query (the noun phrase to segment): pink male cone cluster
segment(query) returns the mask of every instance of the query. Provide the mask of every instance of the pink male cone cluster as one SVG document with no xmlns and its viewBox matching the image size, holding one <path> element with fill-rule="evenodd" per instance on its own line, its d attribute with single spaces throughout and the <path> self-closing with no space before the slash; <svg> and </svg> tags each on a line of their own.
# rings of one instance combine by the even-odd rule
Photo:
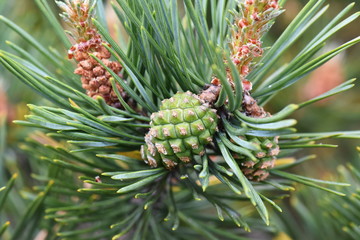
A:
<svg viewBox="0 0 360 240">
<path fill-rule="evenodd" d="M 87 51 L 80 51 L 78 45 L 75 45 L 75 49 L 73 53 L 74 58 L 77 62 L 78 60 L 77 69 L 73 72 L 81 76 L 82 86 L 86 91 L 87 95 L 93 98 L 95 98 L 99 96 L 104 98 L 104 99 L 108 105 L 118 108 L 121 108 L 121 104 L 112 86 L 110 81 L 111 75 L 104 67 L 89 55 Z M 119 62 L 110 61 L 111 54 L 104 46 L 100 45 L 92 50 L 92 54 L 96 57 L 101 60 L 103 64 L 109 68 L 115 73 L 119 75 L 122 68 Z M 121 93 L 122 97 L 126 99 L 126 94 L 120 86 L 116 84 L 117 90 Z"/>
<path fill-rule="evenodd" d="M 87 95 L 93 98 L 102 97 L 108 105 L 118 108 L 122 107 L 120 102 L 112 86 L 110 79 L 112 76 L 101 64 L 90 56 L 91 54 L 98 58 L 103 64 L 109 68 L 116 74 L 120 76 L 120 72 L 122 68 L 121 64 L 117 62 L 109 60 L 112 54 L 102 45 L 107 43 L 102 40 L 101 36 L 91 21 L 91 7 L 88 0 L 74 0 L 72 1 L 66 0 L 64 4 L 63 2 L 58 2 L 59 7 L 65 12 L 61 15 L 64 19 L 75 31 L 72 36 L 76 42 L 69 51 L 68 55 L 69 59 L 73 58 L 78 62 L 77 67 L 74 73 L 81 76 L 82 86 L 86 91 Z M 116 87 L 121 96 L 125 101 L 129 101 L 128 97 L 121 87 L 116 83 Z"/>
<path fill-rule="evenodd" d="M 230 46 L 231 50 L 231 59 L 238 69 L 238 70 L 243 81 L 243 86 L 245 91 L 251 91 L 251 84 L 246 79 L 246 77 L 249 73 L 254 62 L 254 59 L 263 56 L 263 51 L 261 38 L 270 26 L 270 21 L 281 13 L 277 0 L 247 0 L 239 6 L 242 8 L 242 16 L 235 16 L 233 27 L 232 25 Z"/>
</svg>

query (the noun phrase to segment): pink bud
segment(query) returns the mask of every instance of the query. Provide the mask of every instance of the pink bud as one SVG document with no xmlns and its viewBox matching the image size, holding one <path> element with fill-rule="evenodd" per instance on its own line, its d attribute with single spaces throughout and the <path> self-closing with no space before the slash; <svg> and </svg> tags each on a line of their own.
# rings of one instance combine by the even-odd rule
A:
<svg viewBox="0 0 360 240">
<path fill-rule="evenodd" d="M 244 91 L 251 91 L 252 89 L 252 83 L 250 81 L 244 80 L 242 82 L 242 86 Z"/>
<path fill-rule="evenodd" d="M 214 86 L 219 86 L 220 84 L 220 80 L 218 78 L 214 77 L 213 78 L 211 82 L 211 84 L 216 85 Z"/>
<path fill-rule="evenodd" d="M 260 42 L 256 39 L 249 39 L 249 42 L 255 45 L 259 45 Z"/>
<path fill-rule="evenodd" d="M 246 5 L 250 5 L 254 4 L 254 0 L 246 0 L 245 3 Z"/>
<path fill-rule="evenodd" d="M 72 59 L 73 57 L 73 51 L 69 50 L 68 51 L 68 59 Z"/>
<path fill-rule="evenodd" d="M 248 75 L 249 73 L 249 67 L 247 65 L 243 65 L 241 68 L 241 74 L 244 75 Z"/>
<path fill-rule="evenodd" d="M 252 15 L 252 19 L 256 21 L 259 21 L 260 19 L 257 13 L 255 11 Z"/>
<path fill-rule="evenodd" d="M 98 176 L 96 176 L 95 179 L 96 182 L 101 183 L 102 181 L 100 177 Z"/>
<path fill-rule="evenodd" d="M 280 8 L 279 7 L 279 6 L 276 0 L 271 2 L 270 3 L 270 7 L 276 9 Z"/>
<path fill-rule="evenodd" d="M 243 45 L 241 49 L 241 54 L 246 55 L 248 54 L 250 50 L 249 47 L 250 46 L 244 45 Z"/>
<path fill-rule="evenodd" d="M 241 28 L 243 28 L 247 26 L 248 24 L 246 20 L 247 19 L 241 19 L 240 21 L 239 19 L 238 26 Z"/>
<path fill-rule="evenodd" d="M 263 54 L 263 50 L 260 48 L 256 46 L 252 49 L 252 53 L 254 57 L 258 57 L 262 55 Z"/>
<path fill-rule="evenodd" d="M 233 58 L 233 63 L 236 65 L 240 64 L 240 59 L 236 58 Z"/>
</svg>

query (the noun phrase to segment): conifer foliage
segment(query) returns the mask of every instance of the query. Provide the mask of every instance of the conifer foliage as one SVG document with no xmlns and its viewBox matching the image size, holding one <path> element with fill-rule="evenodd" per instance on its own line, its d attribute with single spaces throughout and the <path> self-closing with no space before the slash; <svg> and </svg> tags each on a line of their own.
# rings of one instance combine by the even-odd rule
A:
<svg viewBox="0 0 360 240">
<path fill-rule="evenodd" d="M 354 4 L 347 6 L 288 63 L 279 60 L 290 48 L 328 10 L 323 1 L 310 0 L 276 41 L 270 46 L 264 46 L 263 38 L 282 11 L 284 1 L 270 0 L 193 0 L 119 0 L 112 2 L 112 6 L 128 37 L 128 42 L 123 33 L 113 38 L 108 29 L 102 1 L 80 0 L 57 1 L 63 21 L 59 21 L 46 0 L 35 0 L 63 44 L 62 54 L 41 44 L 13 22 L 2 16 L 0 20 L 26 40 L 48 60 L 52 67 L 46 68 L 30 55 L 20 56 L 0 50 L 0 61 L 10 72 L 51 102 L 45 106 L 28 105 L 32 113 L 16 123 L 32 127 L 42 128 L 44 132 L 31 135 L 25 149 L 33 161 L 45 166 L 41 172 L 33 175 L 38 184 L 39 194 L 17 226 L 21 226 L 35 215 L 44 215 L 40 225 L 34 225 L 31 231 L 18 227 L 5 235 L 17 240 L 21 236 L 32 237 L 42 230 L 49 239 L 245 239 L 244 232 L 263 225 L 258 216 L 269 226 L 270 222 L 268 206 L 282 211 L 275 200 L 283 197 L 297 182 L 342 196 L 341 190 L 334 190 L 328 185 L 345 186 L 349 184 L 314 179 L 291 173 L 288 169 L 314 157 L 309 155 L 295 160 L 294 153 L 303 148 L 336 147 L 322 142 L 330 138 L 360 138 L 360 131 L 345 132 L 297 133 L 294 127 L 298 121 L 287 118 L 297 110 L 317 101 L 349 89 L 353 86 L 354 78 L 319 96 L 302 103 L 284 103 L 283 109 L 274 113 L 266 112 L 264 105 L 279 93 L 339 53 L 359 42 L 359 37 L 349 41 L 328 52 L 320 51 L 330 37 L 358 17 L 358 13 L 347 16 Z M 16 177 L 10 180 L 0 201 L 0 208 Z M 258 212 L 254 219 L 249 216 L 249 206 Z M 70 25 L 68 32 L 63 30 L 62 23 Z M 0 230 L 0 236 L 8 226 L 7 222 Z M 281 67 L 274 69 L 280 61 Z M 71 60 L 76 59 L 76 67 Z"/>
</svg>

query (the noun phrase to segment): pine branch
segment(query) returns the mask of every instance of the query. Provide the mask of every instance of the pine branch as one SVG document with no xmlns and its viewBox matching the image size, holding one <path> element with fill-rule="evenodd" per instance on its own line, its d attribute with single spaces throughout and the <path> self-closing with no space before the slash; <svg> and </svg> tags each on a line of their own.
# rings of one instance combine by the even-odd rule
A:
<svg viewBox="0 0 360 240">
<path fill-rule="evenodd" d="M 0 61 L 4 67 L 54 105 L 48 106 L 27 105 L 32 113 L 16 123 L 30 127 L 42 128 L 45 134 L 31 134 L 23 147 L 35 164 L 43 166 L 42 171 L 32 176 L 40 183 L 35 189 L 38 193 L 17 224 L 12 239 L 37 232 L 36 224 L 41 221 L 49 232 L 48 238 L 75 239 L 99 239 L 104 238 L 143 239 L 153 235 L 155 239 L 180 239 L 186 237 L 216 239 L 239 239 L 252 227 L 250 214 L 256 210 L 266 225 L 271 222 L 267 204 L 281 211 L 276 200 L 282 198 L 299 183 L 340 195 L 347 184 L 320 180 L 291 173 L 287 169 L 314 158 L 310 155 L 296 160 L 292 154 L 297 149 L 337 146 L 321 142 L 330 138 L 360 138 L 359 132 L 296 133 L 296 119 L 286 119 L 294 112 L 312 103 L 347 90 L 353 86 L 352 79 L 319 96 L 299 104 L 289 104 L 277 113 L 269 113 L 261 105 L 336 55 L 360 41 L 356 38 L 324 54 L 316 56 L 328 38 L 358 17 L 357 12 L 341 21 L 354 5 L 347 6 L 289 62 L 275 72 L 271 67 L 325 12 L 327 7 L 320 9 L 324 1 L 310 1 L 268 51 L 263 54 L 262 36 L 281 12 L 278 1 L 247 0 L 236 8 L 238 1 L 164 1 L 126 0 L 113 3 L 113 7 L 130 40 L 127 46 L 121 46 L 111 36 L 105 22 L 102 5 L 84 0 L 58 2 L 64 12 L 63 17 L 74 27 L 71 31 L 76 43 L 70 49 L 69 58 L 76 59 L 77 69 L 53 51 L 44 46 L 10 20 L 0 16 L 1 21 L 27 41 L 61 73 L 54 72 L 15 44 L 9 43 L 22 57 L 0 50 Z M 69 43 L 46 2 L 36 1 L 67 48 Z M 27 221 L 32 218 L 32 226 L 22 231 Z M 45 220 L 40 220 L 45 206 Z M 183 8 L 186 13 L 180 14 L 179 8 Z M 335 190 L 324 186 L 335 186 Z"/>
</svg>

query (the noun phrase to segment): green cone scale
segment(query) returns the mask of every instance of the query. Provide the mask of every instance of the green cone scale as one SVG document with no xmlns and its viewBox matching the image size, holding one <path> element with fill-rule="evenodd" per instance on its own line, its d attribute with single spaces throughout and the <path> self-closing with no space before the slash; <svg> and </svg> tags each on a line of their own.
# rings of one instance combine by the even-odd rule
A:
<svg viewBox="0 0 360 240">
<path fill-rule="evenodd" d="M 255 181 L 262 181 L 266 179 L 269 174 L 268 170 L 274 167 L 275 162 L 276 158 L 280 151 L 278 144 L 278 137 L 267 138 L 259 137 L 252 137 L 246 136 L 246 140 L 260 147 L 260 150 L 252 151 L 253 156 L 255 156 L 255 160 L 248 157 L 244 155 L 235 155 L 235 158 L 241 163 L 240 165 L 241 169 L 246 177 L 250 180 Z"/>
<path fill-rule="evenodd" d="M 209 144 L 213 140 L 213 136 L 217 129 L 218 118 L 215 109 L 210 108 L 208 104 L 202 102 L 197 95 L 189 92 L 178 93 L 169 99 L 163 100 L 159 111 L 152 114 L 150 123 L 151 127 L 149 131 L 145 136 L 145 140 L 146 144 L 142 146 L 142 156 L 145 162 L 151 166 L 156 168 L 161 161 L 166 168 L 170 169 L 175 167 L 178 163 L 182 162 L 187 163 L 191 161 L 194 155 L 203 155 L 205 152 L 205 145 Z"/>
</svg>

